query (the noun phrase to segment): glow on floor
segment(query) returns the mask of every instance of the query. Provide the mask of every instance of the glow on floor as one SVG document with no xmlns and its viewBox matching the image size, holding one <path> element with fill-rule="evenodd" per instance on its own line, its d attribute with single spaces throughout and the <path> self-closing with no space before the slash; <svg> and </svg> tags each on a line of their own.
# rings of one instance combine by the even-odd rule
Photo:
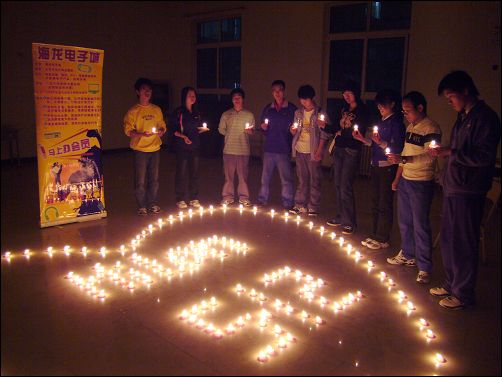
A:
<svg viewBox="0 0 502 377">
<path fill-rule="evenodd" d="M 194 276 L 205 268 L 211 268 L 211 260 L 228 264 L 243 258 L 251 258 L 255 252 L 252 238 L 244 240 L 232 236 L 231 229 L 224 235 L 215 235 L 197 240 L 187 240 L 186 243 L 170 245 L 155 259 L 140 252 L 147 238 L 167 232 L 173 232 L 176 226 L 181 226 L 197 216 L 202 219 L 217 212 L 238 211 L 241 216 L 254 216 L 258 222 L 264 216 L 294 226 L 296 232 L 304 232 L 310 244 L 314 242 L 329 242 L 334 253 L 341 253 L 358 266 L 362 274 L 371 276 L 406 315 L 406 320 L 416 327 L 417 335 L 428 345 L 439 340 L 430 322 L 419 315 L 421 311 L 404 291 L 400 290 L 397 281 L 365 256 L 342 237 L 300 217 L 274 211 L 260 212 L 256 207 L 252 209 L 223 207 L 216 209 L 212 206 L 206 209 L 182 211 L 159 219 L 142 230 L 126 243 L 114 248 L 103 247 L 93 250 L 85 246 L 75 247 L 71 245 L 60 247 L 48 246 L 44 252 L 25 251 L 14 253 L 5 251 L 2 258 L 5 263 L 11 263 L 20 258 L 28 259 L 43 254 L 48 257 L 80 255 L 84 258 L 93 253 L 98 253 L 102 261 L 92 265 L 89 270 L 81 272 L 68 271 L 63 278 L 82 292 L 82 298 L 105 302 L 123 292 L 139 292 L 155 285 L 167 284 L 174 279 L 182 279 L 186 275 Z M 227 339 L 238 339 L 243 332 L 261 334 L 260 339 L 269 339 L 257 349 L 251 348 L 245 351 L 256 363 L 257 367 L 269 363 L 280 362 L 282 355 L 294 348 L 302 347 L 302 337 L 308 337 L 313 329 L 321 331 L 323 327 L 336 322 L 339 314 L 360 306 L 365 310 L 371 310 L 365 292 L 356 284 L 351 290 L 342 292 L 336 283 L 323 276 L 313 276 L 299 265 L 281 265 L 274 270 L 256 271 L 256 278 L 252 281 L 229 281 L 225 294 L 232 293 L 233 299 L 220 299 L 217 295 L 195 301 L 184 302 L 182 308 L 165 314 L 176 317 L 189 336 L 199 333 L 217 342 Z M 429 350 L 424 360 L 434 366 L 436 374 L 448 362 L 440 350 Z M 230 306 L 239 313 L 228 320 L 223 315 Z M 273 294 L 270 287 L 285 287 L 279 297 Z M 363 360 L 350 360 L 357 369 Z M 295 333 L 298 328 L 310 330 Z"/>
</svg>

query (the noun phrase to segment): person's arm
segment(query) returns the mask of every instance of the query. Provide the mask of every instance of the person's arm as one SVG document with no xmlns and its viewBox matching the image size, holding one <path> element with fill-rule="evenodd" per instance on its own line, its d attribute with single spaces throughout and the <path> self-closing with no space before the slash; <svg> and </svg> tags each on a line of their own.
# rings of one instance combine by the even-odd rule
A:
<svg viewBox="0 0 502 377">
<path fill-rule="evenodd" d="M 265 106 L 263 110 L 262 111 L 260 118 L 260 126 L 261 132 L 265 135 L 269 134 L 268 133 L 268 129 L 269 125 L 265 123 L 266 116 L 267 112 L 267 110 L 269 106 Z"/>
<path fill-rule="evenodd" d="M 222 114 L 219 125 L 218 130 L 220 134 L 225 135 L 226 135 L 227 125 L 226 119 L 226 115 L 224 114 Z"/>
<path fill-rule="evenodd" d="M 396 173 L 395 177 L 391 185 L 391 187 L 393 191 L 397 191 L 397 187 L 400 179 L 402 175 L 403 169 L 403 167 L 401 166 L 399 166 L 396 172 Z"/>
<path fill-rule="evenodd" d="M 255 119 L 253 114 L 251 114 L 251 118 L 250 127 L 251 128 L 245 129 L 246 134 L 251 135 L 252 135 L 255 127 Z"/>
<path fill-rule="evenodd" d="M 326 139 L 321 138 L 319 144 L 319 145 L 315 153 L 315 160 L 317 161 L 321 161 L 323 156 L 324 147 L 326 143 Z"/>
</svg>

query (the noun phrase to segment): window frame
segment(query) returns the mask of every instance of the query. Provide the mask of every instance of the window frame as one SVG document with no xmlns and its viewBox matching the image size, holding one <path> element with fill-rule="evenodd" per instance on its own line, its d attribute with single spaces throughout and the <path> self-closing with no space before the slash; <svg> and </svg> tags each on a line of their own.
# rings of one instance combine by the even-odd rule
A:
<svg viewBox="0 0 502 377">
<path fill-rule="evenodd" d="M 217 94 L 219 102 L 221 100 L 221 96 L 229 93 L 230 88 L 221 88 L 220 85 L 221 74 L 220 73 L 221 69 L 220 58 L 220 49 L 231 47 L 239 47 L 241 50 L 241 75 L 240 82 L 242 82 L 242 38 L 243 22 L 242 24 L 243 17 L 241 13 L 230 13 L 222 15 L 217 15 L 209 17 L 198 18 L 193 20 L 193 25 L 192 29 L 193 33 L 192 38 L 194 55 L 193 62 L 193 80 L 196 89 L 199 94 Z M 233 18 L 241 18 L 241 27 L 240 40 L 236 41 L 224 41 L 200 43 L 198 41 L 198 24 L 206 22 L 216 21 L 220 21 L 220 39 L 221 37 L 221 22 L 225 19 L 230 19 Z M 199 88 L 197 85 L 197 51 L 200 49 L 216 49 L 216 88 Z"/>
<path fill-rule="evenodd" d="M 331 41 L 342 40 L 348 40 L 363 39 L 363 50 L 361 74 L 361 99 L 364 101 L 369 100 L 373 100 L 376 94 L 376 91 L 366 91 L 366 79 L 368 44 L 368 40 L 372 39 L 395 38 L 404 38 L 403 61 L 403 66 L 400 92 L 403 93 L 406 87 L 406 82 L 408 58 L 410 29 L 370 30 L 371 12 L 371 7 L 372 1 L 342 1 L 338 2 L 332 2 L 325 4 L 324 17 L 323 67 L 322 72 L 322 92 L 323 96 L 322 101 L 324 107 L 327 108 L 327 103 L 328 99 L 338 99 L 343 97 L 340 91 L 336 90 L 329 90 L 330 49 Z M 366 23 L 366 30 L 361 32 L 352 32 L 330 33 L 330 12 L 332 7 L 358 4 L 363 3 L 368 4 L 368 11 Z M 411 29 L 411 19 L 413 12 L 413 2 L 412 4 L 410 22 Z"/>
</svg>

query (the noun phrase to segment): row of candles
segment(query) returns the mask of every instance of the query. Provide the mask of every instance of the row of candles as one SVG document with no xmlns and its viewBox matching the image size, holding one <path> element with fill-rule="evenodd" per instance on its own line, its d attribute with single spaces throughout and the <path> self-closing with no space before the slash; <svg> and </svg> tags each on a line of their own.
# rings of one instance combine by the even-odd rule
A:
<svg viewBox="0 0 502 377">
<path fill-rule="evenodd" d="M 148 235 L 152 235 L 153 231 L 153 225 L 149 224 L 148 230 L 144 230 L 131 241 L 131 249 L 134 250 L 140 245 L 141 240 Z M 378 276 L 380 280 L 386 283 L 390 291 L 396 285 L 393 279 L 387 277 L 385 273 L 381 272 Z M 437 337 L 429 327 L 426 332 L 426 337 L 428 341 Z M 428 322 L 424 319 L 420 319 L 419 323 L 421 332 L 425 328 L 429 326 Z M 400 290 L 397 296 L 399 302 L 406 301 L 408 297 Z M 447 361 L 441 354 L 437 354 L 435 359 L 438 365 Z M 406 305 L 409 314 L 416 309 L 411 301 L 407 301 Z M 107 295 L 99 289 L 90 287 L 90 292 L 101 294 L 102 298 Z M 4 253 L 4 259 L 10 261 L 14 255 L 8 251 Z M 72 248 L 68 245 L 63 248 L 63 252 L 69 256 Z M 22 254 L 28 259 L 33 253 L 27 248 Z M 376 266 L 372 261 L 368 261 L 367 266 L 369 272 Z M 51 256 L 57 251 L 50 246 L 47 250 L 47 254 Z M 103 246 L 98 252 L 104 257 L 107 253 L 107 249 Z M 166 220 L 172 225 L 176 220 L 171 214 Z M 345 248 L 348 255 L 352 254 L 352 248 L 349 243 Z M 123 244 L 118 250 L 123 256 L 127 250 Z M 354 254 L 356 261 L 362 258 L 362 255 L 356 250 Z M 342 236 L 337 240 L 342 249 L 345 242 Z M 161 230 L 164 220 L 158 218 L 158 229 Z M 184 214 L 182 210 L 178 216 L 178 221 L 183 221 Z M 320 226 L 319 231 L 322 237 L 325 231 L 324 227 Z M 84 246 L 81 251 L 85 256 L 89 250 Z M 198 211 L 202 217 L 205 212 L 202 206 Z M 213 206 L 209 206 L 209 211 L 212 215 L 215 210 Z M 334 241 L 336 240 L 336 235 L 333 231 L 330 238 Z M 187 216 L 191 218 L 194 213 L 190 209 Z M 270 214 L 272 218 L 275 216 L 275 211 L 271 209 Z M 290 216 L 285 212 L 284 217 L 286 222 Z M 255 216 L 258 210 L 255 206 L 252 211 Z M 311 231 L 314 227 L 311 221 L 308 226 Z M 240 205 L 239 210 L 241 214 L 244 210 L 244 208 Z M 82 286 L 85 281 L 76 279 Z M 296 220 L 299 225 L 301 220 L 298 215 Z M 223 206 L 222 210 L 226 213 L 227 207 Z M 272 277 L 271 282 L 275 281 Z"/>
</svg>

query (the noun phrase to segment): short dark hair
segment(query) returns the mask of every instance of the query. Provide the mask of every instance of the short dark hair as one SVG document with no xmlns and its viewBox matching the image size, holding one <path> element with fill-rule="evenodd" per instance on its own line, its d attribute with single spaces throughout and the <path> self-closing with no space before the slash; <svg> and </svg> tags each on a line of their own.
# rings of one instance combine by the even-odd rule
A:
<svg viewBox="0 0 502 377">
<path fill-rule="evenodd" d="M 284 81 L 282 80 L 274 80 L 271 85 L 271 87 L 278 85 L 282 86 L 283 90 L 286 88 L 286 85 Z"/>
<path fill-rule="evenodd" d="M 134 85 L 135 90 L 138 91 L 140 90 L 141 86 L 146 85 L 153 89 L 153 84 L 151 80 L 146 78 L 145 78 L 142 77 L 137 79 Z"/>
<path fill-rule="evenodd" d="M 469 95 L 476 97 L 479 96 L 479 92 L 474 83 L 472 78 L 464 71 L 454 71 L 444 76 L 440 82 L 438 88 L 438 95 L 442 95 L 445 90 L 450 90 L 454 92 L 461 93 L 466 89 L 467 89 Z"/>
<path fill-rule="evenodd" d="M 374 100 L 376 105 L 382 105 L 387 106 L 394 102 L 395 104 L 393 108 L 393 111 L 400 114 L 401 112 L 401 95 L 397 91 L 390 89 L 383 89 L 378 91 Z"/>
<path fill-rule="evenodd" d="M 427 112 L 427 102 L 425 96 L 421 93 L 417 91 L 411 91 L 404 96 L 402 100 L 404 102 L 405 100 L 409 101 L 413 104 L 414 108 L 416 108 L 420 105 L 422 105 L 424 114 L 428 113 Z"/>
<path fill-rule="evenodd" d="M 232 99 L 234 95 L 237 94 L 241 95 L 243 99 L 244 97 L 245 99 L 245 93 L 243 89 L 239 88 L 235 88 L 230 92 L 230 96 Z"/>
<path fill-rule="evenodd" d="M 352 92 L 356 98 L 357 100 L 360 96 L 361 92 L 360 88 L 360 84 L 354 80 L 347 80 L 342 87 L 342 95 L 343 93 L 343 92 L 348 91 Z"/>
<path fill-rule="evenodd" d="M 316 94 L 314 89 L 312 86 L 308 85 L 303 85 L 299 87 L 298 92 L 298 97 L 301 99 L 312 99 L 314 98 Z"/>
</svg>

